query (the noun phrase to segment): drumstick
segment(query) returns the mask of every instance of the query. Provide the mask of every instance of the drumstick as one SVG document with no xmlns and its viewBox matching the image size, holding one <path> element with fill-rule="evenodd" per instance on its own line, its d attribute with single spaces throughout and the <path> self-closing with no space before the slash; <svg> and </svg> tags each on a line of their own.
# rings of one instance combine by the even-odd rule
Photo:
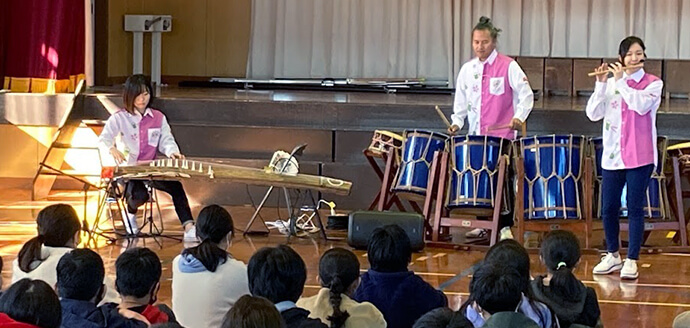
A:
<svg viewBox="0 0 690 328">
<path fill-rule="evenodd" d="M 439 107 L 440 106 L 435 106 L 435 109 L 440 117 L 441 117 L 443 121 L 449 129 L 451 126 L 451 124 L 446 117 Z"/>
<path fill-rule="evenodd" d="M 608 70 L 600 72 L 592 72 L 588 73 L 589 78 L 590 77 L 611 73 L 614 71 L 610 68 Z M 622 69 L 628 69 L 639 68 L 644 67 L 644 63 L 643 62 L 633 65 L 622 67 Z"/>
</svg>

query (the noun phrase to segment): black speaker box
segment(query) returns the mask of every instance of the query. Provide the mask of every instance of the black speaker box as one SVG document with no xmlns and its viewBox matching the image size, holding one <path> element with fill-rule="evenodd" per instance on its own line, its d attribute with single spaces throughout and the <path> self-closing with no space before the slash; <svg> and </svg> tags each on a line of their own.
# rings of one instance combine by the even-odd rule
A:
<svg viewBox="0 0 690 328">
<path fill-rule="evenodd" d="M 413 251 L 421 251 L 424 247 L 424 219 L 422 215 L 416 213 L 394 212 L 362 211 L 356 211 L 349 214 L 348 231 L 348 245 L 357 249 L 366 249 L 368 244 L 369 237 L 376 228 L 392 224 L 396 224 L 405 230 L 411 242 L 411 247 Z"/>
</svg>

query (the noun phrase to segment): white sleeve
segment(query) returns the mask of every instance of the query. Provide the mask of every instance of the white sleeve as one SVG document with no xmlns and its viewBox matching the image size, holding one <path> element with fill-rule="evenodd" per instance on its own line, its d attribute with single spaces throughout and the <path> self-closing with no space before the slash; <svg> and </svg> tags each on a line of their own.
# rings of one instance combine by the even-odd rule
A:
<svg viewBox="0 0 690 328">
<path fill-rule="evenodd" d="M 509 70 L 508 72 L 510 85 L 513 91 L 514 96 L 517 96 L 517 102 L 514 109 L 514 118 L 518 118 L 524 123 L 532 110 L 534 103 L 534 93 L 524 72 L 516 61 L 512 61 L 509 66 Z"/>
<path fill-rule="evenodd" d="M 174 153 L 180 153 L 179 148 L 171 132 L 171 129 L 169 125 L 165 116 L 163 116 L 161 128 L 161 135 L 160 140 L 158 146 L 159 151 L 168 157 Z"/>
<path fill-rule="evenodd" d="M 604 118 L 606 112 L 607 106 L 607 100 L 606 93 L 608 82 L 601 82 L 597 81 L 595 85 L 594 91 L 590 97 L 587 104 L 585 111 L 588 118 L 592 121 L 598 121 Z"/>
<path fill-rule="evenodd" d="M 98 139 L 98 147 L 102 154 L 109 154 L 110 150 L 115 144 L 115 138 L 120 134 L 121 130 L 118 122 L 115 115 L 111 115 L 106 122 L 104 127 Z"/>
<path fill-rule="evenodd" d="M 464 126 L 464 121 L 468 114 L 468 103 L 467 98 L 465 93 L 467 88 L 465 82 L 464 74 L 466 70 L 465 66 L 463 65 L 460 70 L 455 85 L 455 92 L 453 109 L 453 113 L 451 116 L 452 124 L 457 125 L 460 130 Z"/>
<path fill-rule="evenodd" d="M 661 94 L 663 87 L 663 81 L 659 80 L 651 83 L 643 90 L 639 90 L 631 88 L 624 79 L 619 79 L 615 84 L 616 89 L 627 104 L 629 109 L 633 110 L 639 114 L 644 115 L 650 111 L 650 110 L 658 108 L 661 100 Z"/>
</svg>

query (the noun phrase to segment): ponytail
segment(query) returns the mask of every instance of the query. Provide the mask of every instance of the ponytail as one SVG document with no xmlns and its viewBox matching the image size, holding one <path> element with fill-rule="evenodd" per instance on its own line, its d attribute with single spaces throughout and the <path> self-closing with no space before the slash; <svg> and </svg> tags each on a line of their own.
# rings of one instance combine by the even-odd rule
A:
<svg viewBox="0 0 690 328">
<path fill-rule="evenodd" d="M 570 231 L 557 230 L 551 232 L 545 236 L 540 252 L 543 261 L 552 277 L 549 283 L 550 290 L 557 296 L 565 300 L 574 300 L 578 298 L 583 285 L 575 276 L 572 271 L 580 259 L 580 249 L 579 242 L 576 236 Z"/>
<path fill-rule="evenodd" d="M 329 290 L 330 295 L 329 300 L 330 304 L 333 308 L 333 315 L 326 317 L 331 323 L 330 328 L 338 328 L 342 327 L 347 319 L 351 315 L 346 311 L 341 311 L 340 307 L 342 299 L 342 293 L 344 293 L 346 288 L 342 283 L 338 276 L 334 276 L 329 286 L 330 292 Z"/>
<path fill-rule="evenodd" d="M 81 230 L 81 224 L 77 214 L 72 206 L 65 204 L 55 204 L 43 208 L 38 214 L 36 220 L 38 231 L 38 236 L 31 239 L 24 244 L 18 255 L 18 261 L 19 267 L 22 271 L 27 273 L 33 270 L 32 263 L 36 261 L 41 261 L 45 260 L 41 255 L 42 246 L 57 247 L 64 247 L 68 246 L 68 242 L 74 238 L 75 234 Z"/>
<path fill-rule="evenodd" d="M 19 252 L 18 257 L 18 265 L 21 271 L 27 273 L 33 270 L 31 264 L 35 261 L 42 261 L 45 259 L 41 257 L 41 252 L 45 239 L 44 235 L 38 235 L 25 243 Z"/>
<path fill-rule="evenodd" d="M 183 256 L 188 254 L 199 260 L 206 269 L 211 272 L 215 272 L 218 266 L 226 262 L 228 257 L 228 253 L 219 247 L 209 239 L 205 239 L 197 246 L 186 249 L 182 252 Z"/>
<path fill-rule="evenodd" d="M 183 256 L 188 254 L 199 260 L 208 271 L 215 272 L 218 266 L 226 262 L 229 256 L 226 250 L 219 248 L 218 245 L 223 239 L 224 241 L 229 234 L 231 239 L 233 235 L 234 224 L 231 216 L 228 211 L 218 205 L 209 205 L 201 210 L 197 219 L 196 226 L 197 237 L 202 241 L 198 246 L 186 249 L 182 253 Z"/>
<path fill-rule="evenodd" d="M 567 267 L 566 262 L 559 262 L 555 270 L 551 270 L 552 277 L 549 283 L 549 287 L 554 294 L 563 299 L 573 299 L 579 292 L 582 286 L 582 284 L 575 276 L 572 272 L 572 268 Z"/>
</svg>

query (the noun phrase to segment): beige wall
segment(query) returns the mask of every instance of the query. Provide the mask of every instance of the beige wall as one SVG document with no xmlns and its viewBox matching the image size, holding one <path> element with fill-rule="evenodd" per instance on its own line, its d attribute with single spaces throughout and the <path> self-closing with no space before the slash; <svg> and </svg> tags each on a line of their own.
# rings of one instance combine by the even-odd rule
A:
<svg viewBox="0 0 690 328">
<path fill-rule="evenodd" d="M 46 145 L 50 143 L 57 128 L 49 127 L 24 127 L 7 124 L 0 124 L 0 140 L 3 145 L 0 149 L 0 158 L 3 158 L 3 163 L 0 167 L 0 177 L 5 178 L 33 178 L 37 171 L 38 165 L 45 155 L 47 149 Z"/>
<path fill-rule="evenodd" d="M 251 0 L 109 0 L 108 5 L 108 77 L 123 77 L 132 73 L 132 34 L 123 30 L 125 14 L 168 14 L 173 16 L 172 32 L 163 33 L 162 76 L 211 76 L 244 77 L 246 72 L 246 64 L 248 55 L 251 20 Z M 144 73 L 150 73 L 150 34 L 145 37 L 144 64 Z"/>
</svg>

